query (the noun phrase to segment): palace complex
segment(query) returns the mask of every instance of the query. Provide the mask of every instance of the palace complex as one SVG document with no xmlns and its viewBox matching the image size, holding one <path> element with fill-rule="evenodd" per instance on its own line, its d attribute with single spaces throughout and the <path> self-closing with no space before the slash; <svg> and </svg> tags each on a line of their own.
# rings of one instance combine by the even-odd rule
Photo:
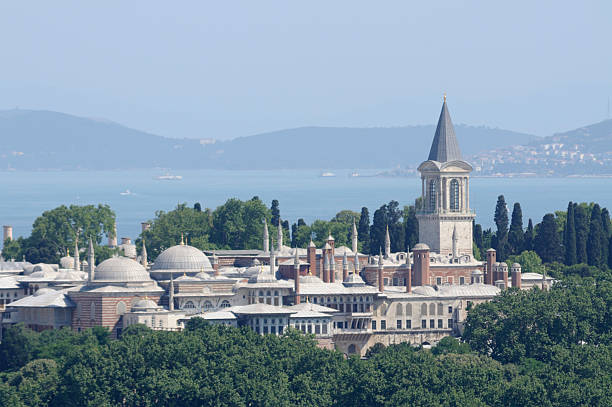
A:
<svg viewBox="0 0 612 407">
<path fill-rule="evenodd" d="M 423 208 L 417 213 L 420 243 L 406 252 L 391 252 L 391 242 L 387 230 L 384 252 L 372 257 L 358 252 L 357 229 L 353 223 L 352 247 L 337 247 L 331 234 L 322 248 L 312 242 L 305 248 L 290 248 L 283 244 L 282 228 L 278 228 L 275 247 L 271 247 L 266 224 L 260 250 L 227 250 L 204 252 L 183 242 L 164 251 L 151 263 L 144 247 L 141 256 L 128 238 L 121 241 L 126 257 L 112 257 L 95 266 L 94 248 L 91 242 L 82 262 L 78 249 L 61 259 L 58 265 L 5 261 L 0 263 L 0 326 L 20 322 L 37 331 L 69 327 L 77 331 L 95 326 L 108 327 L 116 338 L 127 326 L 139 323 L 159 330 L 181 330 L 191 317 L 200 317 L 214 324 L 245 325 L 262 334 L 282 334 L 289 326 L 315 336 L 320 346 L 337 349 L 346 354 L 363 354 L 376 343 L 388 344 L 406 342 L 418 345 L 432 345 L 445 336 L 460 334 L 470 306 L 493 298 L 508 287 L 529 288 L 536 286 L 548 289 L 554 280 L 535 273 L 522 273 L 520 264 L 497 263 L 495 250 L 488 249 L 485 262 L 474 259 L 472 248 L 472 226 L 475 215 L 469 204 L 471 165 L 463 160 L 445 99 L 428 158 L 418 168 L 421 175 Z"/>
</svg>

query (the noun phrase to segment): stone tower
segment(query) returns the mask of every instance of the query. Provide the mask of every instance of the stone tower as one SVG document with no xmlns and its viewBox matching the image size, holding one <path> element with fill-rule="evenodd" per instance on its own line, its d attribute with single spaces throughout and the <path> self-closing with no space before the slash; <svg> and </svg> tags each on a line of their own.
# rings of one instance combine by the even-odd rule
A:
<svg viewBox="0 0 612 407">
<path fill-rule="evenodd" d="M 470 164 L 462 160 L 460 151 L 446 102 L 445 97 L 434 138 L 427 161 L 423 162 L 418 168 L 422 181 L 422 198 L 423 206 L 417 214 L 419 226 L 419 241 L 428 245 L 432 252 L 441 254 L 450 258 L 454 254 L 459 256 L 468 255 L 472 258 L 472 224 L 475 214 L 469 207 L 469 178 L 472 168 Z"/>
</svg>

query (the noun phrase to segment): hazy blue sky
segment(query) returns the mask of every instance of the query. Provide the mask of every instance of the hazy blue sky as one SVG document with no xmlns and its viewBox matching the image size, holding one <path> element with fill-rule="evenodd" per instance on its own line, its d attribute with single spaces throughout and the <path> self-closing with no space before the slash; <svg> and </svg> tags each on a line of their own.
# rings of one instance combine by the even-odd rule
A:
<svg viewBox="0 0 612 407">
<path fill-rule="evenodd" d="M 0 9 L 0 109 L 21 108 L 54 110 L 84 116 L 105 118 L 165 136 L 230 138 L 283 128 L 310 125 L 356 126 L 389 126 L 433 123 L 437 118 L 443 92 L 447 91 L 454 122 L 498 127 L 544 135 L 606 119 L 608 96 L 612 96 L 612 1 L 542 1 L 484 2 L 440 1 L 430 2 L 290 1 L 243 1 L 134 1 L 108 2 L 24 1 L 2 2 Z"/>
</svg>

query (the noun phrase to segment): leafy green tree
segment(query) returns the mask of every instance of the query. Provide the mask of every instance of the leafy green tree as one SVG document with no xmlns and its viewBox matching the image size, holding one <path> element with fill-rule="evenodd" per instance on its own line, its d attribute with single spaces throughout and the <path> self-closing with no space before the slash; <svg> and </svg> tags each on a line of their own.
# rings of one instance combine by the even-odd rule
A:
<svg viewBox="0 0 612 407">
<path fill-rule="evenodd" d="M 608 243 L 612 230 L 611 232 L 610 216 L 609 212 L 606 208 L 602 208 L 601 212 L 602 222 L 602 263 L 607 265 L 609 256 Z"/>
<path fill-rule="evenodd" d="M 521 265 L 521 269 L 523 273 L 539 273 L 541 274 L 545 272 L 545 269 L 542 263 L 542 260 L 535 251 L 523 251 L 522 253 L 508 257 L 508 264 L 517 263 Z"/>
<path fill-rule="evenodd" d="M 459 339 L 449 336 L 440 340 L 436 346 L 432 348 L 432 353 L 436 355 L 449 354 L 449 353 L 456 354 L 466 354 L 471 353 L 471 349 L 469 344 L 460 342 Z"/>
<path fill-rule="evenodd" d="M 263 224 L 261 220 L 270 218 L 270 213 L 262 201 L 255 197 L 249 201 L 243 202 L 234 198 L 229 200 L 224 204 L 216 208 L 212 215 L 213 219 L 213 228 L 212 241 L 219 247 L 235 249 L 261 249 L 262 245 L 261 241 L 263 234 Z M 289 234 L 286 230 L 284 235 L 289 240 Z"/>
<path fill-rule="evenodd" d="M 594 266 L 602 266 L 604 263 L 602 242 L 604 241 L 604 233 L 602 227 L 602 221 L 601 210 L 598 204 L 596 204 L 592 207 L 587 246 L 588 264 Z"/>
<path fill-rule="evenodd" d="M 27 248 L 24 248 L 24 240 L 21 236 L 15 240 L 10 238 L 5 240 L 3 243 L 2 253 L 1 251 L 2 256 L 6 261 L 11 259 L 18 260 L 26 253 Z"/>
<path fill-rule="evenodd" d="M 370 253 L 370 221 L 369 212 L 367 207 L 362 207 L 361 212 L 359 219 L 358 226 L 358 239 L 361 244 L 361 250 L 365 253 Z"/>
<path fill-rule="evenodd" d="M 570 201 L 568 205 L 567 214 L 567 219 L 565 224 L 564 237 L 565 263 L 567 265 L 571 265 L 576 264 L 577 260 L 576 231 L 575 227 L 575 223 L 574 204 Z"/>
<path fill-rule="evenodd" d="M 524 237 L 522 214 L 520 203 L 516 202 L 513 207 L 510 226 L 508 234 L 509 254 L 517 254 L 521 252 L 524 245 L 523 241 Z"/>
<path fill-rule="evenodd" d="M 550 213 L 545 215 L 538 229 L 536 237 L 535 236 L 534 247 L 535 251 L 545 263 L 560 261 L 563 255 L 563 248 L 561 244 L 556 221 L 553 214 Z"/>
<path fill-rule="evenodd" d="M 497 257 L 500 261 L 505 260 L 507 251 L 506 248 L 508 240 L 508 211 L 504 196 L 500 195 L 497 200 L 494 217 L 494 221 L 496 225 L 497 229 L 496 233 L 497 243 L 495 247 L 497 253 Z"/>
<path fill-rule="evenodd" d="M 200 212 L 202 211 L 201 204 L 198 202 L 197 201 L 194 205 L 194 209 L 196 212 Z"/>
</svg>

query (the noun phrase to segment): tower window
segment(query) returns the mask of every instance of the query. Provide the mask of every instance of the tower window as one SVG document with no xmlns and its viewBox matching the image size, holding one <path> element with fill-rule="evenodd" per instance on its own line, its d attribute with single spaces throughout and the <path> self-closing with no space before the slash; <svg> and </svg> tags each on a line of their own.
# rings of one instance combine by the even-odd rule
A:
<svg viewBox="0 0 612 407">
<path fill-rule="evenodd" d="M 436 181 L 434 180 L 430 180 L 429 185 L 429 203 L 430 209 L 435 209 L 436 207 L 437 190 L 436 185 Z"/>
<path fill-rule="evenodd" d="M 457 180 L 453 179 L 450 184 L 450 210 L 453 211 L 459 211 L 459 184 Z"/>
</svg>

